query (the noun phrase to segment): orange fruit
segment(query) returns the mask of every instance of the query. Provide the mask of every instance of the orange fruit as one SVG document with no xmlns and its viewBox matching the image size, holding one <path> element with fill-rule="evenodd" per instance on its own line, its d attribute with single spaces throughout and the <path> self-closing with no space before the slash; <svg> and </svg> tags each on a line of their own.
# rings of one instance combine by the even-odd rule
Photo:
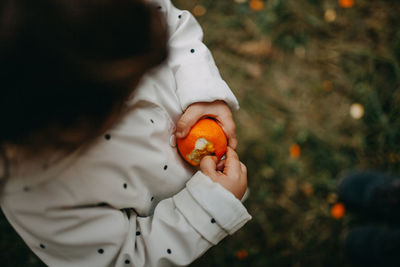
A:
<svg viewBox="0 0 400 267">
<path fill-rule="evenodd" d="M 354 0 L 338 0 L 340 6 L 344 8 L 349 8 L 353 6 L 354 4 Z"/>
<path fill-rule="evenodd" d="M 254 10 L 255 11 L 259 11 L 263 9 L 264 5 L 263 1 L 259 0 L 250 0 L 249 4 L 250 8 Z"/>
<path fill-rule="evenodd" d="M 219 161 L 224 154 L 225 154 L 227 146 L 227 139 L 225 134 L 222 128 L 216 121 L 212 119 L 207 118 L 198 121 L 191 129 L 186 137 L 182 139 L 177 139 L 177 144 L 178 150 L 181 156 L 189 163 L 194 166 L 198 166 L 202 158 L 207 155 L 215 155 Z"/>
<path fill-rule="evenodd" d="M 345 214 L 345 207 L 343 203 L 342 203 L 339 202 L 332 206 L 331 211 L 331 216 L 336 219 L 341 219 Z"/>
<path fill-rule="evenodd" d="M 241 249 L 243 250 L 238 250 L 236 253 L 236 255 L 237 259 L 242 260 L 246 259 L 247 257 L 248 259 L 248 252 L 249 251 L 245 250 Z"/>
<path fill-rule="evenodd" d="M 299 158 L 299 157 L 301 153 L 301 149 L 299 145 L 297 144 L 292 144 L 290 147 L 290 148 L 289 152 L 291 157 L 295 159 Z"/>
</svg>

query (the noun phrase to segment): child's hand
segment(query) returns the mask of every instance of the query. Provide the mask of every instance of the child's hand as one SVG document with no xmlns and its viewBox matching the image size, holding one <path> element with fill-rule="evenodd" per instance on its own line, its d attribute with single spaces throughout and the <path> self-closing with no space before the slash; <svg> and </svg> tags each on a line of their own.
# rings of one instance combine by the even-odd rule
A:
<svg viewBox="0 0 400 267">
<path fill-rule="evenodd" d="M 216 119 L 223 129 L 228 139 L 228 144 L 231 148 L 235 149 L 237 145 L 236 131 L 236 127 L 232 117 L 232 114 L 229 108 L 224 101 L 215 101 L 210 103 L 206 102 L 201 102 L 195 103 L 189 106 L 183 114 L 177 123 L 177 127 L 175 135 L 178 138 L 184 138 L 188 133 L 193 125 L 200 119 L 207 117 L 212 117 Z"/>
<path fill-rule="evenodd" d="M 219 183 L 233 194 L 237 198 L 241 200 L 247 188 L 247 170 L 245 165 L 239 161 L 238 155 L 232 148 L 228 147 L 227 149 L 226 158 L 225 164 L 222 172 L 217 170 L 217 157 L 207 156 L 202 159 L 200 163 L 200 168 L 203 173 L 211 178 L 215 182 Z"/>
</svg>

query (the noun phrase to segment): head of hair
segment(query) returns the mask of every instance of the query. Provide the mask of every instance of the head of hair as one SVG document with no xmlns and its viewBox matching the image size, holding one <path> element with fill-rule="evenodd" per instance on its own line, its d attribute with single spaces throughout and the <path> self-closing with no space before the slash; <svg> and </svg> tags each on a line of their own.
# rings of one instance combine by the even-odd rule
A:
<svg viewBox="0 0 400 267">
<path fill-rule="evenodd" d="M 145 72 L 162 62 L 167 57 L 166 40 L 166 27 L 157 9 L 139 0 L 2 0 L 0 6 L 0 146 L 11 144 L 28 150 L 35 151 L 45 148 L 69 149 L 79 146 L 101 134 L 109 118 L 116 117 L 122 112 L 125 102 Z"/>
</svg>

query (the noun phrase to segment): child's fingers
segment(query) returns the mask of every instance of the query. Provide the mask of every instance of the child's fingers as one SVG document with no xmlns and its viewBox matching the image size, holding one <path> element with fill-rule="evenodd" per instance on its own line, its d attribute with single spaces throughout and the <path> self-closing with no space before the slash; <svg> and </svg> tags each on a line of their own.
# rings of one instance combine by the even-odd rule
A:
<svg viewBox="0 0 400 267">
<path fill-rule="evenodd" d="M 204 115 L 202 109 L 197 107 L 189 107 L 183 114 L 177 123 L 177 127 L 175 135 L 178 138 L 184 138 L 188 133 L 193 125 Z"/>
<path fill-rule="evenodd" d="M 240 164 L 240 165 L 242 173 L 243 174 L 246 176 L 247 176 L 247 167 L 245 165 L 245 163 L 244 165 L 241 161 Z"/>
<path fill-rule="evenodd" d="M 219 123 L 222 128 L 228 139 L 228 144 L 231 148 L 235 149 L 238 143 L 236 135 L 236 127 L 232 117 L 232 114 L 228 106 L 222 101 L 214 101 L 216 102 L 206 103 L 201 102 L 193 104 L 187 108 L 177 123 L 175 135 L 178 138 L 184 138 L 188 133 L 193 125 L 200 119 L 206 117 L 212 117 L 216 119 Z"/>
<path fill-rule="evenodd" d="M 238 142 L 236 136 L 236 134 L 234 137 L 228 138 L 228 144 L 231 148 L 236 149 Z"/>
<path fill-rule="evenodd" d="M 224 172 L 227 176 L 233 177 L 237 177 L 240 176 L 241 172 L 242 172 L 240 163 L 239 158 L 237 154 L 232 148 L 228 147 L 227 146 L 226 159 L 226 160 Z"/>
<path fill-rule="evenodd" d="M 217 164 L 216 169 L 219 171 L 223 171 L 225 167 L 225 164 L 226 160 L 224 159 L 222 160 L 220 160 Z"/>
<path fill-rule="evenodd" d="M 236 126 L 233 120 L 232 113 L 230 109 L 226 104 L 225 102 L 221 101 L 216 101 L 214 106 L 210 107 L 208 110 L 219 123 L 220 125 L 223 129 L 228 139 L 228 144 L 231 148 L 236 149 L 238 143 L 236 135 Z"/>
<path fill-rule="evenodd" d="M 200 163 L 200 169 L 204 174 L 208 176 L 213 180 L 214 180 L 217 174 L 217 164 L 218 160 L 217 157 L 213 156 L 204 156 Z"/>
<path fill-rule="evenodd" d="M 238 162 L 239 158 L 238 155 L 235 151 L 235 150 L 230 147 L 227 147 L 226 153 L 225 156 L 226 154 L 226 159 L 229 160 L 229 159 L 232 160 L 237 160 Z"/>
<path fill-rule="evenodd" d="M 241 178 L 242 182 L 244 182 L 247 188 L 247 167 L 241 162 L 240 161 L 241 171 Z"/>
<path fill-rule="evenodd" d="M 219 115 L 215 118 L 220 122 L 220 124 L 224 131 L 228 139 L 228 144 L 231 148 L 236 149 L 238 143 L 236 135 L 236 126 L 233 120 L 231 113 L 230 112 L 223 115 Z"/>
</svg>

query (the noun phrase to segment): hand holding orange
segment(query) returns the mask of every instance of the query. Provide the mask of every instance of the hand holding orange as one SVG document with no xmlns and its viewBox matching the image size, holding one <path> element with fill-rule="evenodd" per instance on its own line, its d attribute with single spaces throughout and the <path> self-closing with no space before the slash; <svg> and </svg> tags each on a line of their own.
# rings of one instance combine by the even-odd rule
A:
<svg viewBox="0 0 400 267">
<path fill-rule="evenodd" d="M 198 166 L 202 158 L 207 155 L 211 155 L 216 156 L 219 161 L 225 153 L 227 148 L 227 139 L 225 134 L 222 128 L 216 121 L 212 119 L 206 118 L 198 121 L 191 129 L 185 138 L 177 139 L 177 144 L 178 150 L 181 156 L 189 163 L 194 166 Z"/>
</svg>

